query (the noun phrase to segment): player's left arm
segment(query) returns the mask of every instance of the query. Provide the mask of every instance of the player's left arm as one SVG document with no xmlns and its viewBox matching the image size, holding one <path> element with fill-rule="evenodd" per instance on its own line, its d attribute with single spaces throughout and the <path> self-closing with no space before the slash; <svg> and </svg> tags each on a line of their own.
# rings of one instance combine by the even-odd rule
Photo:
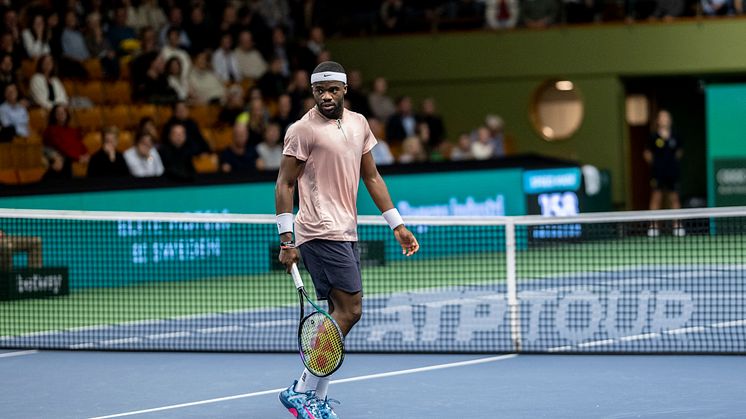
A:
<svg viewBox="0 0 746 419">
<path fill-rule="evenodd" d="M 395 208 L 385 183 L 377 169 L 376 165 L 371 153 L 368 152 L 362 155 L 361 168 L 361 177 L 370 195 L 378 209 L 382 212 L 389 223 L 394 232 L 395 237 L 402 247 L 402 253 L 407 256 L 411 256 L 419 250 L 419 245 L 414 235 L 404 226 L 403 221 L 394 221 L 392 226 L 392 218 L 385 215 L 395 211 L 396 215 L 393 219 L 400 218 Z"/>
</svg>

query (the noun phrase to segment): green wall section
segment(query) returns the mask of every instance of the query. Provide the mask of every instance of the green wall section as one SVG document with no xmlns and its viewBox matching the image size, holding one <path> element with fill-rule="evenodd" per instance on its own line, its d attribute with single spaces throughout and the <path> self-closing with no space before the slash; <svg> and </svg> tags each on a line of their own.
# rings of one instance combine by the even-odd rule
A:
<svg viewBox="0 0 746 419">
<path fill-rule="evenodd" d="M 707 139 L 708 139 L 707 155 L 708 205 L 746 205 L 746 171 L 746 138 L 744 134 L 743 116 L 746 115 L 746 84 L 724 84 L 722 85 L 711 85 L 706 88 Z M 717 173 L 719 169 L 731 169 L 729 180 L 723 179 L 717 183 Z"/>
<path fill-rule="evenodd" d="M 488 113 L 498 113 L 505 119 L 507 133 L 513 135 L 517 152 L 536 152 L 551 156 L 574 159 L 609 170 L 611 174 L 613 199 L 617 203 L 628 202 L 631 192 L 628 178 L 629 152 L 624 115 L 624 88 L 621 78 L 628 76 L 645 76 L 742 72 L 746 67 L 746 55 L 732 52 L 741 50 L 746 34 L 746 25 L 742 19 L 729 20 L 691 21 L 663 24 L 610 25 L 552 29 L 539 31 L 478 32 L 331 40 L 329 44 L 333 58 L 350 69 L 361 69 L 367 81 L 379 75 L 388 78 L 392 95 L 408 94 L 418 101 L 425 97 L 434 97 L 445 119 L 450 139 L 455 139 L 459 132 L 474 129 Z M 575 82 L 584 100 L 585 118 L 579 131 L 569 141 L 546 143 L 534 130 L 529 119 L 531 96 L 544 80 L 567 77 Z"/>
</svg>

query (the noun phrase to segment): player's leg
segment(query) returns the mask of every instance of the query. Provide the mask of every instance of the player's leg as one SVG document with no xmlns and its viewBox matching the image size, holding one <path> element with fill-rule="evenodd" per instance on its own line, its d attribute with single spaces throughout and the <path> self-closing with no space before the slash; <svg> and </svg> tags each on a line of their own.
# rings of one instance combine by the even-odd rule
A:
<svg viewBox="0 0 746 419">
<path fill-rule="evenodd" d="M 663 194 L 662 190 L 658 188 L 658 180 L 654 178 L 651 182 L 652 189 L 650 197 L 649 206 L 649 210 L 657 210 L 661 208 Z M 658 223 L 652 222 L 649 227 L 647 233 L 649 237 L 655 237 L 659 235 Z"/>
<path fill-rule="evenodd" d="M 338 324 L 344 336 L 346 336 L 352 328 L 360 319 L 362 315 L 362 292 L 351 293 L 339 289 L 333 288 L 329 295 L 329 312 Z"/>
<path fill-rule="evenodd" d="M 667 192 L 667 198 L 671 209 L 680 209 L 681 207 L 680 197 L 677 189 L 674 185 L 671 190 Z M 681 237 L 686 235 L 686 231 L 682 225 L 680 220 L 673 220 L 673 234 L 676 236 Z"/>
</svg>

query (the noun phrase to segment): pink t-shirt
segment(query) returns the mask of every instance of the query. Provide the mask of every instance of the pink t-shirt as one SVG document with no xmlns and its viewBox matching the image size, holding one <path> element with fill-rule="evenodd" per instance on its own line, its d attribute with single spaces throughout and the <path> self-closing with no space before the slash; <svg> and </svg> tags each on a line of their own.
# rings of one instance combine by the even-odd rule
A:
<svg viewBox="0 0 746 419">
<path fill-rule="evenodd" d="M 357 209 L 356 205 L 362 156 L 371 151 L 377 142 L 364 116 L 345 109 L 340 120 L 327 119 L 314 107 L 299 120 L 288 128 L 284 142 L 283 154 L 297 158 L 305 163 L 298 180 L 298 185 L 300 201 L 298 214 L 295 219 L 295 238 L 297 245 L 313 239 L 320 239 L 344 241 L 357 241 Z"/>
</svg>

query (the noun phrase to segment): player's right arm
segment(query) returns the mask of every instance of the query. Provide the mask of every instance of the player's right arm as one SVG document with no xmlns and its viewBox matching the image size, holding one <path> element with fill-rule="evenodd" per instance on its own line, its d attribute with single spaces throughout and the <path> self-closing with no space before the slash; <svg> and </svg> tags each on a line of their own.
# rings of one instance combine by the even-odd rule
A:
<svg viewBox="0 0 746 419">
<path fill-rule="evenodd" d="M 283 155 L 280 166 L 275 191 L 275 198 L 276 214 L 293 214 L 293 205 L 294 193 L 296 182 L 302 170 L 304 162 L 292 156 Z M 289 272 L 292 264 L 299 262 L 299 255 L 298 251 L 294 246 L 294 240 L 292 231 L 280 234 L 280 242 L 286 244 L 281 246 L 279 259 Z M 287 244 L 292 242 L 292 246 Z"/>
</svg>

